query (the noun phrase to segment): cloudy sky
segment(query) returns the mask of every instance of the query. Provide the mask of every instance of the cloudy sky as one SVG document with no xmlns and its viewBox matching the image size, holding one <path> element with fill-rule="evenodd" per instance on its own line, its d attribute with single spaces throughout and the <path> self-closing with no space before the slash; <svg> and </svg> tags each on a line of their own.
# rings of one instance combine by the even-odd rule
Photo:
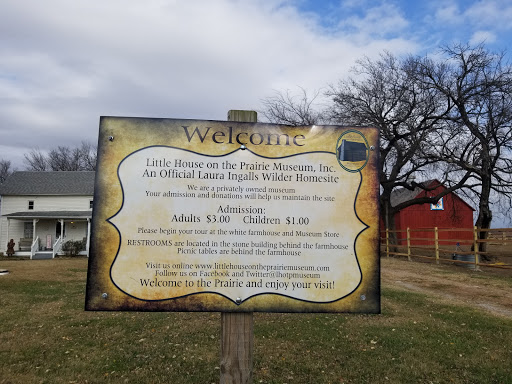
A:
<svg viewBox="0 0 512 384">
<path fill-rule="evenodd" d="M 96 143 L 100 116 L 143 116 L 225 120 L 229 109 L 261 109 L 261 99 L 273 94 L 274 90 L 296 91 L 299 86 L 309 91 L 316 91 L 344 77 L 356 60 L 364 56 L 375 57 L 385 49 L 397 55 L 433 53 L 441 45 L 453 42 L 476 43 L 484 41 L 490 50 L 504 50 L 512 39 L 512 3 L 508 0 L 426 0 L 422 1 L 322 0 L 0 0 L 0 159 L 10 159 L 16 169 L 24 169 L 23 155 L 34 148 L 45 150 L 61 145 L 78 146 L 82 140 Z"/>
</svg>

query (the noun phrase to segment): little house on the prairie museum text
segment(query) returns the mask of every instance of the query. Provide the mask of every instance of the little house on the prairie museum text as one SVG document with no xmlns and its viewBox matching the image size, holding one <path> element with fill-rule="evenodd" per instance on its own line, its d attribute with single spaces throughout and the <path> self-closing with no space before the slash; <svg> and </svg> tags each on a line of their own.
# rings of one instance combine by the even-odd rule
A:
<svg viewBox="0 0 512 384">
<path fill-rule="evenodd" d="M 22 171 L 13 173 L 0 187 L 0 252 L 7 253 L 7 243 L 12 239 L 15 244 L 14 249 L 15 255 L 33 258 L 49 258 L 63 252 L 62 245 L 69 241 L 83 241 L 83 248 L 80 254 L 88 254 L 89 246 L 95 173 L 94 171 L 82 171 L 34 172 Z"/>
</svg>

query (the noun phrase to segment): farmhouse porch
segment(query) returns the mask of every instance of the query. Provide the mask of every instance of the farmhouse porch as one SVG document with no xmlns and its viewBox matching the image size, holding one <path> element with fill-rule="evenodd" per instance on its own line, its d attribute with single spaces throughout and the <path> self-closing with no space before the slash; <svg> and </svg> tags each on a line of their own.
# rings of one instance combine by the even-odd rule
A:
<svg viewBox="0 0 512 384">
<path fill-rule="evenodd" d="M 89 256 L 90 232 L 92 211 L 40 211 L 38 212 L 17 212 L 4 215 L 7 219 L 7 239 L 11 239 L 10 227 L 13 220 L 19 225 L 22 221 L 24 226 L 23 233 L 23 237 L 13 240 L 17 243 L 15 249 L 17 255 L 24 256 L 30 256 L 31 259 L 40 258 L 53 258 L 62 250 L 62 246 L 67 240 L 85 241 L 85 249 L 82 253 Z"/>
</svg>

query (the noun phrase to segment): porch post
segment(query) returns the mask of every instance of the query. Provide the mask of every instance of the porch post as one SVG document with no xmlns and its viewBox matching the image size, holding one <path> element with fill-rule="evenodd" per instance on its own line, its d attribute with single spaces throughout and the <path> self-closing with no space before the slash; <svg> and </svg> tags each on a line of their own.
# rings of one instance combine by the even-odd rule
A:
<svg viewBox="0 0 512 384">
<path fill-rule="evenodd" d="M 61 225 L 61 231 L 60 235 L 61 241 L 63 241 L 64 227 L 64 219 L 60 219 Z"/>
<path fill-rule="evenodd" d="M 7 245 L 10 239 L 9 237 L 10 233 L 9 232 L 11 221 L 11 219 L 9 218 L 7 218 L 7 230 L 6 237 L 7 235 L 5 247 L 6 251 L 7 249 Z M 19 244 L 18 245 L 19 247 Z"/>
<path fill-rule="evenodd" d="M 36 237 L 36 224 L 38 221 L 38 219 L 33 219 L 33 233 L 32 244 L 35 241 Z"/>
<path fill-rule="evenodd" d="M 33 237 L 31 245 L 30 256 L 31 261 L 36 251 L 39 251 L 39 242 L 38 240 L 37 248 L 34 252 L 34 250 L 33 246 L 35 241 L 37 237 L 36 232 L 37 225 L 36 225 L 39 220 L 40 219 L 33 219 Z"/>
</svg>

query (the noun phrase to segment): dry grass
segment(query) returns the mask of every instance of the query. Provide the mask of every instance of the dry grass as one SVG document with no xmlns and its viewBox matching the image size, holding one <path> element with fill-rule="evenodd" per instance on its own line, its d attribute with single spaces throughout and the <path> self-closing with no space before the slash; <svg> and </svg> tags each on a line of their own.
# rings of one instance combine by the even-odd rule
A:
<svg viewBox="0 0 512 384">
<path fill-rule="evenodd" d="M 16 261 L 1 259 L 0 269 L 9 269 L 11 273 L 0 278 L 0 383 L 206 383 L 219 382 L 220 314 L 214 313 L 84 312 L 84 301 L 87 259 L 61 259 L 38 261 Z M 441 304 L 427 295 L 400 290 L 383 282 L 383 315 L 309 314 L 255 314 L 255 342 L 254 383 L 503 383 L 512 382 L 512 320 L 493 316 L 467 307 Z"/>
<path fill-rule="evenodd" d="M 16 281 L 56 281 L 56 275 L 59 282 L 67 282 L 86 277 L 87 269 L 87 259 L 82 257 L 68 258 L 60 258 L 53 260 L 29 260 L 27 257 L 14 259 L 6 257 L 0 257 L 0 269 L 8 269 L 11 277 L 16 279 Z"/>
</svg>

